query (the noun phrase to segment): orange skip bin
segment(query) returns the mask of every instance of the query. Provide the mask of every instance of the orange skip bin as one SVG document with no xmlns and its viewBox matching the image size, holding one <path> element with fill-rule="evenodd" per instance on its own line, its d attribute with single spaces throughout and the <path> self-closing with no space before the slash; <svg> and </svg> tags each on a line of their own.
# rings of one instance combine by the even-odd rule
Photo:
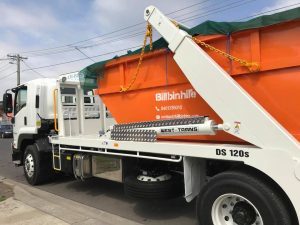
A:
<svg viewBox="0 0 300 225">
<path fill-rule="evenodd" d="M 292 134 L 300 141 L 300 46 L 299 42 L 300 32 L 300 21 L 291 21 L 271 26 L 234 33 L 229 38 L 224 35 L 197 36 L 197 38 L 221 50 L 243 59 L 254 62 L 258 62 L 260 66 L 260 72 L 251 72 L 246 68 L 209 49 L 204 50 L 226 71 L 276 119 Z M 120 86 L 127 86 L 130 82 L 137 66 L 139 55 L 127 56 L 112 60 L 105 65 L 104 77 L 98 80 L 98 93 L 118 123 L 125 123 L 196 116 L 208 116 L 221 124 L 221 119 L 195 91 L 185 77 L 173 59 L 173 54 L 166 49 L 162 49 L 145 54 L 138 76 L 131 89 L 125 92 L 120 92 Z M 216 136 L 172 137 L 178 140 L 213 141 L 218 142 L 243 142 L 238 139 L 223 132 L 219 132 Z M 199 74 L 205 72 L 202 68 L 198 68 Z"/>
</svg>

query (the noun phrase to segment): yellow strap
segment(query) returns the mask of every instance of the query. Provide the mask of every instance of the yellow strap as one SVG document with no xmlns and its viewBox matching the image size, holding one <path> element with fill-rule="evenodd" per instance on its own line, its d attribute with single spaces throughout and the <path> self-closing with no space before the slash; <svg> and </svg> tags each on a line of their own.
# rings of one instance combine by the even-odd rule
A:
<svg viewBox="0 0 300 225">
<path fill-rule="evenodd" d="M 54 120 L 54 127 L 55 131 L 59 132 L 59 130 L 57 124 L 57 117 L 56 110 L 57 112 L 56 107 L 56 103 L 57 99 L 56 94 L 58 91 L 58 89 L 54 89 L 53 92 L 53 104 Z"/>
</svg>

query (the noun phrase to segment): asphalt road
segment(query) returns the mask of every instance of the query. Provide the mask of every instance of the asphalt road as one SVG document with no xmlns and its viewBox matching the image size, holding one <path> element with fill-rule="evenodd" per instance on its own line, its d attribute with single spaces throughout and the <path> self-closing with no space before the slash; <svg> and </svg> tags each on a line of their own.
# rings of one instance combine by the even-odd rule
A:
<svg viewBox="0 0 300 225">
<path fill-rule="evenodd" d="M 179 198 L 170 200 L 156 201 L 140 201 L 128 198 L 124 195 L 122 184 L 97 178 L 90 179 L 84 182 L 75 180 L 69 177 L 62 176 L 50 183 L 39 186 L 37 188 L 81 203 L 137 222 L 149 225 L 196 225 L 195 212 L 195 202 L 187 203 L 184 198 Z M 15 167 L 11 161 L 11 155 L 10 144 L 13 139 L 0 139 L 0 175 L 21 183 L 27 184 L 24 176 L 22 167 Z"/>
</svg>

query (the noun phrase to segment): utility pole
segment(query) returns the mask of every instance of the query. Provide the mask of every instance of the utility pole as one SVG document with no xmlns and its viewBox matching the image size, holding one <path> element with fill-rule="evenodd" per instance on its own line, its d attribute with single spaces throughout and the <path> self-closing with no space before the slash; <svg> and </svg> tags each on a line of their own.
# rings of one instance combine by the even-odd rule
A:
<svg viewBox="0 0 300 225">
<path fill-rule="evenodd" d="M 13 60 L 10 63 L 16 62 L 17 66 L 17 85 L 20 85 L 20 62 L 23 60 L 29 59 L 27 57 L 23 57 L 18 54 L 13 54 L 15 55 L 9 54 L 6 56 L 11 60 Z"/>
</svg>

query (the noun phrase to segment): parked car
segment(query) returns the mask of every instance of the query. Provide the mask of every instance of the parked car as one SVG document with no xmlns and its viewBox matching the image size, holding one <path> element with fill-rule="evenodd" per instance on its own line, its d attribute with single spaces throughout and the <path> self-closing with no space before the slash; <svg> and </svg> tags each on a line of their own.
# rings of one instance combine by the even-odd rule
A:
<svg viewBox="0 0 300 225">
<path fill-rule="evenodd" d="M 0 124 L 0 137 L 3 138 L 12 138 L 13 136 L 13 126 L 10 124 Z"/>
</svg>

